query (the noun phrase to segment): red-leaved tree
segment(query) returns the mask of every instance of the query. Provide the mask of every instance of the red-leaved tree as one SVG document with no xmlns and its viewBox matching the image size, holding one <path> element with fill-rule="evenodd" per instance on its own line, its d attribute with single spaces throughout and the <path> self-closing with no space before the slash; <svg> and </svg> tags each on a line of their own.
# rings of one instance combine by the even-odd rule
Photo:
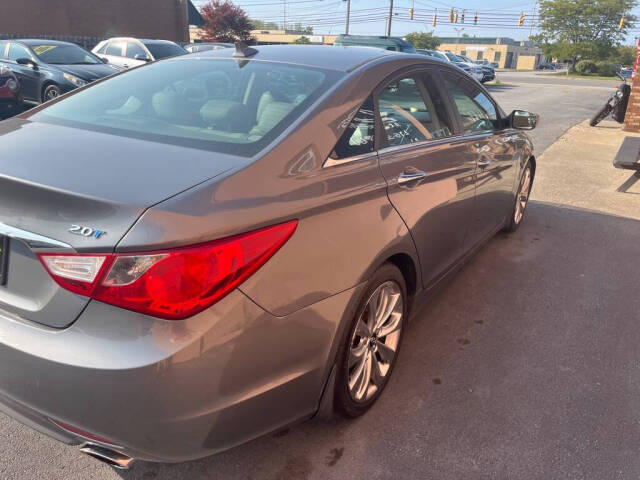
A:
<svg viewBox="0 0 640 480">
<path fill-rule="evenodd" d="M 201 38 L 205 41 L 233 43 L 239 41 L 251 44 L 254 40 L 250 33 L 253 27 L 249 18 L 243 9 L 235 5 L 230 1 L 211 0 L 201 8 L 201 14 L 206 23 L 201 27 L 204 33 Z"/>
</svg>

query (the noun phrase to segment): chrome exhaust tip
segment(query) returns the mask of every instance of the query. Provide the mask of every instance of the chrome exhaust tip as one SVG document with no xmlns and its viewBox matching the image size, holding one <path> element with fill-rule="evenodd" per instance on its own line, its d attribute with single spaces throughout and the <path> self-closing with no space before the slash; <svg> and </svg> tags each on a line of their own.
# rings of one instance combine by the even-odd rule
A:
<svg viewBox="0 0 640 480">
<path fill-rule="evenodd" d="M 87 455 L 96 459 L 114 468 L 124 470 L 128 470 L 135 459 L 121 452 L 99 445 L 91 443 L 85 443 L 80 447 L 80 451 Z"/>
</svg>

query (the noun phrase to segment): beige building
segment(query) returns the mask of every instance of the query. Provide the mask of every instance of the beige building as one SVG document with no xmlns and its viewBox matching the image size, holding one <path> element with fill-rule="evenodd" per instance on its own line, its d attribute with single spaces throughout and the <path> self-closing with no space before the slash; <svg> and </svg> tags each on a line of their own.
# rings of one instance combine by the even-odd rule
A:
<svg viewBox="0 0 640 480">
<path fill-rule="evenodd" d="M 480 60 L 485 59 L 493 63 L 497 63 L 499 68 L 515 68 L 525 70 L 531 70 L 536 68 L 540 62 L 544 61 L 544 57 L 540 48 L 527 41 L 518 41 L 508 38 L 441 38 L 442 43 L 438 48 L 439 51 L 449 51 L 456 54 L 465 55 L 474 60 Z"/>
<path fill-rule="evenodd" d="M 291 44 L 299 38 L 303 36 L 307 37 L 312 44 L 333 44 L 338 36 L 336 35 L 332 35 L 302 34 L 298 32 L 289 30 L 254 30 L 250 33 L 257 39 L 257 44 L 264 45 Z M 200 40 L 201 36 L 201 31 L 196 27 L 192 27 L 190 30 L 191 42 L 196 42 Z"/>
</svg>

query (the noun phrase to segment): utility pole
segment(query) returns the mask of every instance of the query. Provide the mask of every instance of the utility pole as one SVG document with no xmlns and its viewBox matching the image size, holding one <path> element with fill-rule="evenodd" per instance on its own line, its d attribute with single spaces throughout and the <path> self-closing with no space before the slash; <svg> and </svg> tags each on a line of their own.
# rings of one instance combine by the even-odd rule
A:
<svg viewBox="0 0 640 480">
<path fill-rule="evenodd" d="M 345 34 L 347 35 L 349 34 L 350 18 L 350 1 L 352 0 L 346 0 L 347 4 L 346 13 L 346 23 Z"/>
<path fill-rule="evenodd" d="M 530 28 L 529 39 L 531 39 L 536 13 L 538 0 L 535 0 L 534 5 L 533 14 L 531 19 Z"/>
<path fill-rule="evenodd" d="M 390 4 L 389 17 L 387 28 L 387 36 L 390 37 L 391 35 L 392 20 L 393 12 L 393 0 L 390 0 Z"/>
<path fill-rule="evenodd" d="M 283 25 L 282 30 L 285 31 L 286 29 L 286 11 L 287 5 L 286 0 L 283 0 Z"/>
</svg>

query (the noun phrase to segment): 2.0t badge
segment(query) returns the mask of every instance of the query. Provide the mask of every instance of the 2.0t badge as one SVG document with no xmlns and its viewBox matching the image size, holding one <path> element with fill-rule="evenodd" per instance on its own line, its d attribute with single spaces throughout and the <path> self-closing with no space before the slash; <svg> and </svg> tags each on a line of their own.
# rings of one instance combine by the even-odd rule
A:
<svg viewBox="0 0 640 480">
<path fill-rule="evenodd" d="M 87 237 L 93 237 L 99 239 L 103 235 L 107 233 L 106 231 L 98 229 L 91 227 L 83 226 L 72 224 L 68 231 L 73 234 L 82 236 Z"/>
</svg>

